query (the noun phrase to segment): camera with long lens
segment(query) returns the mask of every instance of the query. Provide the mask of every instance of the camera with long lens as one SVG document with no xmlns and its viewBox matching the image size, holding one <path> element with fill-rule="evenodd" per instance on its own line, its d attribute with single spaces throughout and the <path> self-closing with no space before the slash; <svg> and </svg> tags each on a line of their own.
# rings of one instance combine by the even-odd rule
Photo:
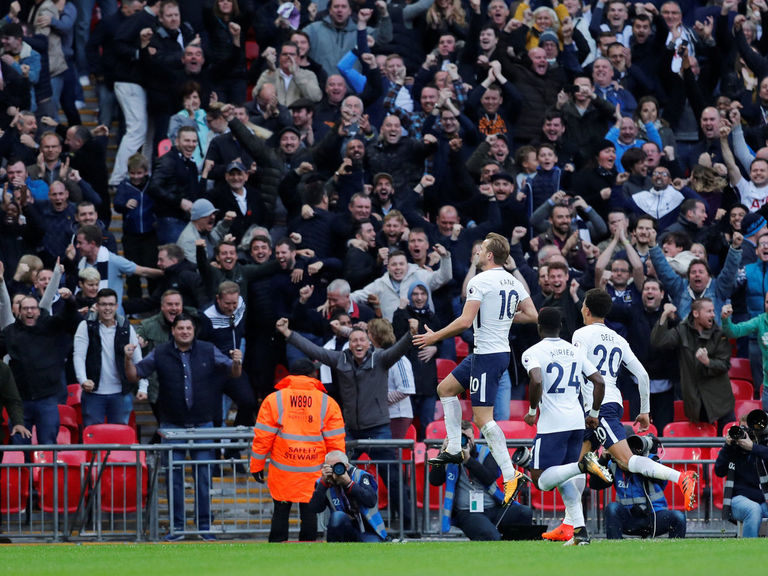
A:
<svg viewBox="0 0 768 576">
<path fill-rule="evenodd" d="M 768 413 L 761 409 L 755 409 L 748 414 L 746 420 L 746 427 L 755 441 L 765 444 L 768 443 Z"/>
<path fill-rule="evenodd" d="M 342 462 L 337 462 L 332 466 L 332 470 L 333 474 L 337 476 L 341 476 L 345 474 L 347 470 L 346 465 Z"/>
<path fill-rule="evenodd" d="M 634 455 L 643 456 L 647 456 L 652 453 L 654 454 L 658 452 L 660 442 L 658 438 L 651 434 L 644 436 L 633 435 L 627 437 L 627 442 L 630 449 Z"/>
<path fill-rule="evenodd" d="M 462 434 L 461 439 L 461 446 L 462 450 L 466 449 L 469 443 L 469 439 L 466 435 Z"/>
<path fill-rule="evenodd" d="M 518 447 L 515 451 L 512 456 L 512 461 L 514 465 L 527 469 L 530 468 L 531 463 L 532 459 L 532 450 L 526 447 Z"/>
<path fill-rule="evenodd" d="M 732 440 L 737 441 L 742 439 L 746 439 L 750 435 L 747 427 L 734 425 L 728 431 L 728 435 Z"/>
</svg>

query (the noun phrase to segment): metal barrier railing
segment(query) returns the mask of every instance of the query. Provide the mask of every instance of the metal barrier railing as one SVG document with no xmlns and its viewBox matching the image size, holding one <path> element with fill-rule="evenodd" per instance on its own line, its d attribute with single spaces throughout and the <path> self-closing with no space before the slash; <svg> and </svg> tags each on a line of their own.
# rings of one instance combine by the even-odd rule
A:
<svg viewBox="0 0 768 576">
<path fill-rule="evenodd" d="M 266 537 L 270 528 L 272 500 L 266 487 L 249 480 L 247 459 L 175 460 L 169 468 L 169 456 L 173 451 L 229 449 L 247 453 L 252 436 L 251 429 L 224 428 L 220 429 L 162 431 L 164 445 L 138 445 L 96 444 L 90 445 L 0 446 L 0 528 L 6 537 L 21 541 L 126 540 L 160 540 L 167 531 L 184 536 L 209 534 Z M 440 532 L 440 512 L 443 501 L 442 488 L 430 487 L 425 453 L 417 460 L 413 440 L 351 440 L 346 443 L 351 453 L 389 449 L 392 457 L 374 459 L 358 458 L 351 461 L 376 475 L 380 483 L 380 511 L 390 535 L 399 539 L 418 534 L 429 537 L 443 536 Z M 715 498 L 723 483 L 713 489 L 712 473 L 715 451 L 710 458 L 697 460 L 664 460 L 666 464 L 696 466 L 701 476 L 700 506 L 696 511 L 687 513 L 690 535 L 735 535 L 735 526 L 720 520 Z M 533 507 L 535 523 L 556 523 L 563 516 L 554 492 L 529 493 L 521 499 Z M 602 528 L 602 511 L 611 498 L 611 490 L 596 492 L 586 490 L 584 509 L 590 531 L 598 535 Z M 208 526 L 200 526 L 196 517 L 189 521 L 189 513 L 200 506 L 195 487 L 199 467 L 206 467 L 210 478 Z M 665 447 L 720 448 L 723 438 L 663 438 Z M 173 526 L 173 476 L 181 474 L 184 516 L 181 528 Z M 531 445 L 531 439 L 508 440 L 508 448 Z M 427 449 L 440 448 L 441 440 L 426 440 Z M 298 505 L 292 511 L 292 525 L 298 523 Z M 672 490 L 670 506 L 676 506 L 677 492 Z"/>
</svg>

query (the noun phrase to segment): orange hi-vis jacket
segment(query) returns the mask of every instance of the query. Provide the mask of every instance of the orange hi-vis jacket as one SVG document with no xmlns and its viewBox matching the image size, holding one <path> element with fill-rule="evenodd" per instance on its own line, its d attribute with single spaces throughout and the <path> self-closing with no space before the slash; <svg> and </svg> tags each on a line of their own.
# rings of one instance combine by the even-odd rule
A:
<svg viewBox="0 0 768 576">
<path fill-rule="evenodd" d="M 267 482 L 273 500 L 306 503 L 310 501 L 327 452 L 334 450 L 345 451 L 345 432 L 341 409 L 335 400 L 325 393 L 325 389 L 319 380 L 305 376 L 290 375 L 276 384 L 277 391 L 270 394 L 261 405 L 255 427 L 250 462 L 251 474 L 264 470 L 267 457 L 271 457 Z"/>
</svg>

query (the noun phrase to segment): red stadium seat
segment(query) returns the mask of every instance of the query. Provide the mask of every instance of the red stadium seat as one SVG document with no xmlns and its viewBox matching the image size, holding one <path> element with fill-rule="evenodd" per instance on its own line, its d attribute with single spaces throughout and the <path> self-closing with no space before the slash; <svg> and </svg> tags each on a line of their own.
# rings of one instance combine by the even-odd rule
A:
<svg viewBox="0 0 768 576">
<path fill-rule="evenodd" d="M 371 458 L 367 453 L 363 452 L 358 458 L 359 462 L 357 466 L 372 475 L 375 479 L 378 485 L 378 509 L 386 509 L 388 504 L 388 492 L 386 484 L 380 477 L 377 470 L 377 467 L 371 463 Z"/>
<path fill-rule="evenodd" d="M 135 512 L 137 508 L 137 492 L 138 478 L 136 465 L 137 461 L 137 454 L 132 451 L 113 450 L 99 455 L 99 466 L 104 466 L 100 481 L 101 509 L 105 511 L 118 512 Z M 128 425 L 110 424 L 97 424 L 86 427 L 83 431 L 83 444 L 123 444 L 128 445 L 136 443 L 136 431 Z M 144 452 L 139 452 L 138 457 L 142 471 L 142 508 L 146 500 L 147 490 L 147 469 Z M 98 476 L 98 467 L 93 469 L 93 478 L 94 484 Z M 106 463 L 101 462 L 106 455 Z"/>
<path fill-rule="evenodd" d="M 534 486 L 533 483 L 529 483 L 530 491 L 530 506 L 537 510 L 560 512 L 565 510 L 565 506 L 559 491 L 555 490 L 547 491 L 542 491 Z"/>
<path fill-rule="evenodd" d="M 40 508 L 46 512 L 61 512 L 65 510 L 72 512 L 76 511 L 80 499 L 82 475 L 82 466 L 88 461 L 87 451 L 62 451 L 57 453 L 57 462 L 61 463 L 56 469 L 58 476 L 58 509 L 54 509 L 54 469 L 51 465 L 41 468 L 35 483 L 35 487 L 40 497 Z M 36 451 L 33 456 L 33 462 L 41 464 L 46 463 L 53 464 L 53 452 Z"/>
<path fill-rule="evenodd" d="M 82 398 L 82 386 L 76 383 L 67 385 L 67 398 L 66 405 L 70 406 L 75 409 L 76 412 L 78 425 L 82 427 L 82 408 L 81 404 Z"/>
<path fill-rule="evenodd" d="M 460 362 L 469 355 L 469 346 L 467 342 L 466 342 L 458 336 L 454 338 L 455 343 L 457 362 L 461 363 Z"/>
<path fill-rule="evenodd" d="M 165 138 L 158 143 L 157 154 L 157 158 L 161 157 L 170 151 L 173 145 L 172 141 L 168 138 Z"/>
<path fill-rule="evenodd" d="M 753 381 L 750 360 L 746 358 L 732 357 L 730 360 L 731 363 L 729 371 L 729 377 L 732 379 L 739 379 L 751 382 Z"/>
<path fill-rule="evenodd" d="M 83 444 L 132 444 L 136 443 L 136 434 L 134 429 L 127 425 L 115 424 L 96 424 L 86 427 L 83 431 Z"/>
<path fill-rule="evenodd" d="M 623 417 L 628 420 L 631 416 L 630 415 L 630 405 L 629 400 L 624 399 L 622 403 L 623 411 Z"/>
<path fill-rule="evenodd" d="M 437 454 L 438 450 L 430 450 L 428 455 L 425 443 L 416 443 L 414 450 L 417 507 L 424 508 L 424 493 L 426 474 L 428 468 L 427 459 Z M 437 510 L 440 508 L 440 487 L 430 486 L 429 487 L 429 510 Z"/>
<path fill-rule="evenodd" d="M 682 422 L 689 421 L 685 414 L 684 409 L 684 404 L 682 400 L 674 400 L 674 422 Z"/>
<path fill-rule="evenodd" d="M 70 445 L 72 441 L 70 429 L 64 426 L 59 426 L 59 432 L 57 433 L 56 444 L 63 445 Z M 38 442 L 36 430 L 36 426 L 33 426 L 32 430 L 32 434 L 31 443 L 36 445 Z"/>
<path fill-rule="evenodd" d="M 731 381 L 731 386 L 735 400 L 752 400 L 754 396 L 754 388 L 751 381 L 732 378 Z"/>
<path fill-rule="evenodd" d="M 76 409 L 71 406 L 59 404 L 58 406 L 60 425 L 69 429 L 72 441 L 78 444 L 79 440 L 79 426 Z"/>
<path fill-rule="evenodd" d="M 425 439 L 437 439 L 441 440 L 446 438 L 446 429 L 444 420 L 440 419 L 432 422 L 426 427 L 425 434 Z M 480 437 L 480 432 L 476 425 L 472 423 L 473 430 L 475 439 Z"/>
<path fill-rule="evenodd" d="M 141 469 L 142 486 L 141 497 L 141 503 L 142 509 L 146 504 L 148 488 L 148 470 L 146 464 L 144 452 L 122 451 L 111 451 L 101 475 L 100 486 L 101 510 L 109 512 L 135 512 L 137 508 L 137 489 L 138 485 L 137 466 L 137 453 Z M 92 474 L 94 484 L 98 475 L 98 468 L 94 467 Z"/>
<path fill-rule="evenodd" d="M 737 399 L 735 403 L 735 412 L 737 420 L 743 416 L 756 409 L 762 409 L 762 404 L 761 400 L 755 400 L 751 399 L 745 400 L 739 400 Z"/>
<path fill-rule="evenodd" d="M 649 424 L 649 429 L 643 432 L 639 432 L 639 424 L 635 422 L 626 421 L 621 423 L 626 426 L 631 426 L 636 435 L 640 436 L 644 436 L 650 434 L 655 435 L 653 436 L 658 436 L 658 432 L 657 429 L 653 423 Z"/>
<path fill-rule="evenodd" d="M 473 421 L 474 420 L 471 400 L 467 399 L 460 399 L 460 402 L 462 410 L 462 420 Z"/>
<path fill-rule="evenodd" d="M 712 437 L 716 436 L 716 426 L 706 423 L 678 422 L 673 422 L 668 424 L 664 428 L 664 436 L 677 437 Z"/>
<path fill-rule="evenodd" d="M 245 55 L 246 59 L 249 63 L 254 60 L 258 59 L 260 51 L 259 45 L 256 41 L 247 40 L 245 44 Z"/>
<path fill-rule="evenodd" d="M 449 359 L 438 358 L 436 359 L 437 373 L 437 379 L 439 384 L 442 380 L 450 374 L 453 369 L 458 365 L 453 361 Z"/>
<path fill-rule="evenodd" d="M 702 459 L 702 452 L 700 448 L 694 447 L 665 447 L 663 455 L 663 460 L 665 464 L 677 470 L 682 471 L 693 470 L 699 474 L 699 480 L 697 484 L 697 500 L 700 507 L 702 504 L 702 495 L 704 487 L 703 465 L 699 464 L 678 462 L 674 463 L 675 460 L 691 460 L 696 461 Z M 677 485 L 672 482 L 668 482 L 664 492 L 669 509 L 684 511 L 684 504 L 681 492 Z"/>
<path fill-rule="evenodd" d="M 530 404 L 528 400 L 510 400 L 510 420 L 521 420 L 527 414 L 530 407 Z"/>
<path fill-rule="evenodd" d="M 9 451 L 4 453 L 2 459 L 3 465 L 0 469 L 0 514 L 15 514 L 24 511 L 27 505 L 30 490 L 29 475 L 29 469 L 22 466 L 25 462 L 23 451 Z M 14 468 L 9 465 L 20 465 Z"/>
<path fill-rule="evenodd" d="M 507 439 L 533 439 L 536 435 L 536 427 L 527 425 L 525 422 L 517 420 L 507 420 L 505 421 L 496 421 L 498 425 L 502 430 Z"/>
<path fill-rule="evenodd" d="M 276 384 L 285 377 L 289 375 L 289 371 L 285 366 L 281 364 L 277 364 L 275 368 L 274 383 Z"/>
</svg>

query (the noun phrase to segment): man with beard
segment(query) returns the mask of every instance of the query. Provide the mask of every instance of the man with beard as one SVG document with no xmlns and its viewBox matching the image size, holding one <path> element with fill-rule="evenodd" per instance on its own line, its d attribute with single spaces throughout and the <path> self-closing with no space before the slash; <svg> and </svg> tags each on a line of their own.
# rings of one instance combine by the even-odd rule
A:
<svg viewBox="0 0 768 576">
<path fill-rule="evenodd" d="M 422 135 L 422 128 L 427 118 L 432 114 L 439 99 L 439 92 L 436 86 L 429 84 L 422 88 L 419 98 L 419 109 L 409 111 L 401 107 L 396 104 L 397 95 L 402 88 L 405 81 L 405 69 L 401 69 L 393 82 L 391 87 L 384 100 L 384 108 L 387 113 L 396 116 L 400 119 L 403 129 L 407 130 L 409 137 L 416 139 L 421 139 Z"/>
<path fill-rule="evenodd" d="M 205 240 L 201 239 L 196 242 L 197 258 L 197 267 L 204 284 L 209 299 L 213 299 L 215 290 L 225 281 L 233 281 L 239 286 L 241 295 L 245 293 L 250 282 L 262 278 L 269 277 L 277 272 L 280 268 L 277 262 L 273 261 L 245 265 L 238 262 L 236 244 L 232 241 L 224 240 L 215 247 L 215 266 L 210 263 L 205 252 Z"/>
<path fill-rule="evenodd" d="M 630 201 L 635 212 L 639 214 L 646 214 L 653 217 L 657 222 L 658 230 L 665 230 L 677 220 L 679 207 L 687 198 L 701 199 L 699 195 L 687 186 L 677 190 L 672 184 L 671 175 L 669 168 L 659 165 L 652 170 L 651 175 L 652 188 L 639 192 L 631 196 Z"/>
<path fill-rule="evenodd" d="M 157 266 L 164 274 L 157 280 L 157 286 L 148 298 L 127 300 L 123 305 L 127 314 L 133 314 L 158 310 L 162 305 L 162 296 L 169 290 L 179 291 L 187 305 L 196 309 L 202 306 L 208 301 L 200 277 L 195 269 L 195 265 L 185 259 L 183 251 L 177 244 L 167 244 L 158 246 Z"/>
<path fill-rule="evenodd" d="M 570 342 L 574 331 L 582 326 L 583 321 L 580 311 L 583 295 L 579 288 L 579 284 L 575 279 L 569 281 L 569 270 L 567 264 L 559 260 L 547 263 L 548 284 L 552 293 L 542 301 L 542 307 L 550 307 L 559 309 L 562 317 L 562 324 L 559 337 Z"/>
<path fill-rule="evenodd" d="M 381 268 L 381 262 L 376 251 L 376 232 L 371 221 L 365 220 L 357 223 L 355 227 L 354 237 L 349 240 L 344 260 L 343 277 L 348 280 L 353 289 L 359 289 L 375 279 L 379 275 Z"/>
<path fill-rule="evenodd" d="M 395 205 L 393 199 L 395 192 L 393 184 L 394 180 L 390 173 L 382 172 L 374 175 L 373 182 L 373 191 L 372 195 L 373 203 L 373 213 L 385 218 L 391 210 L 395 209 Z"/>
<path fill-rule="evenodd" d="M 716 423 L 720 435 L 725 424 L 735 420 L 734 406 L 735 402 L 728 374 L 730 363 L 731 345 L 715 321 L 715 306 L 712 299 L 705 297 L 694 300 L 690 307 L 690 315 L 674 327 L 669 322 L 670 318 L 676 315 L 677 309 L 673 304 L 665 304 L 658 323 L 654 327 L 651 334 L 651 344 L 657 348 L 677 350 L 680 367 L 680 380 L 686 418 L 693 422 Z"/>
<path fill-rule="evenodd" d="M 583 271 L 587 266 L 589 256 L 580 237 L 580 230 L 588 230 L 591 238 L 600 238 L 608 231 L 605 223 L 598 213 L 594 210 L 580 197 L 576 197 L 571 205 L 557 204 L 550 207 L 547 201 L 534 215 L 535 220 L 540 210 L 550 210 L 549 222 L 551 227 L 547 232 L 538 236 L 538 248 L 547 244 L 553 244 L 558 247 L 570 266 Z"/>
</svg>

